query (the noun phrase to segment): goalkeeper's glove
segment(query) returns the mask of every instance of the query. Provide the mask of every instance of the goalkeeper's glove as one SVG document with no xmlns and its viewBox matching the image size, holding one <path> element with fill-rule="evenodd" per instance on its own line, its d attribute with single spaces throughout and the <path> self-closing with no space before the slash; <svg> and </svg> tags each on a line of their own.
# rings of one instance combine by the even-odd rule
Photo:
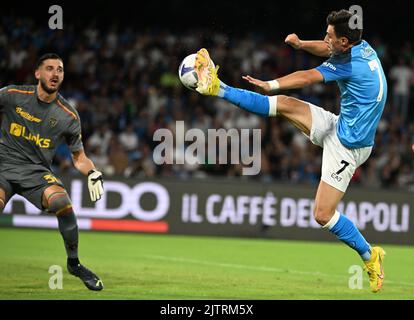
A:
<svg viewBox="0 0 414 320">
<path fill-rule="evenodd" d="M 88 172 L 88 187 L 91 200 L 94 202 L 100 199 L 103 193 L 103 182 L 102 173 L 95 169 L 93 169 Z"/>
</svg>

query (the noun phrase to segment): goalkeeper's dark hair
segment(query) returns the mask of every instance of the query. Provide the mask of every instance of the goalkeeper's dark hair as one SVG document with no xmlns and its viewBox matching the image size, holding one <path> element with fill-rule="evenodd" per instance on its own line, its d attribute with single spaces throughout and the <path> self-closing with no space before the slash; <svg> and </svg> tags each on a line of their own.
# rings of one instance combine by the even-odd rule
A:
<svg viewBox="0 0 414 320">
<path fill-rule="evenodd" d="M 51 59 L 55 60 L 59 60 L 63 62 L 63 60 L 60 56 L 55 53 L 48 53 L 44 54 L 37 60 L 36 65 L 36 70 L 42 65 L 45 60 Z"/>
<path fill-rule="evenodd" d="M 338 38 L 341 37 L 346 37 L 349 41 L 351 45 L 361 40 L 362 34 L 362 29 L 354 28 L 354 29 L 350 27 L 349 21 L 353 14 L 346 10 L 343 9 L 339 11 L 332 11 L 327 17 L 326 21 L 328 25 L 333 25 L 335 34 Z"/>
</svg>

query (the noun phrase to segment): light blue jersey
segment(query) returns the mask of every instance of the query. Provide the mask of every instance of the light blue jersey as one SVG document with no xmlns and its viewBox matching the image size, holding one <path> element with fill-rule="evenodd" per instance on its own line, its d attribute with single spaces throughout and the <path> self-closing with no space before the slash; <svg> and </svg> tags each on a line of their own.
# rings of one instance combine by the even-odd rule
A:
<svg viewBox="0 0 414 320">
<path fill-rule="evenodd" d="M 387 96 L 387 82 L 379 59 L 375 51 L 366 41 L 362 41 L 343 54 L 333 56 L 321 65 L 316 68 L 323 76 L 325 82 L 336 81 L 340 89 L 341 95 L 341 108 L 337 128 L 337 134 L 339 139 L 343 145 L 349 148 L 360 148 L 374 145 L 375 133 L 384 108 Z"/>
</svg>

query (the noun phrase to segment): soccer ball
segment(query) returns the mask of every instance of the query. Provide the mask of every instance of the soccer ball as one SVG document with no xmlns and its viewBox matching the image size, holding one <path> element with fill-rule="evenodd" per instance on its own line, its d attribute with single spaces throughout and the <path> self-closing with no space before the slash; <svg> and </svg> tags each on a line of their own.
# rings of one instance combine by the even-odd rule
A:
<svg viewBox="0 0 414 320">
<path fill-rule="evenodd" d="M 179 78 L 183 85 L 189 89 L 194 91 L 197 87 L 198 76 L 194 68 L 196 56 L 196 54 L 191 54 L 189 55 L 183 59 L 179 67 L 178 72 Z"/>
</svg>

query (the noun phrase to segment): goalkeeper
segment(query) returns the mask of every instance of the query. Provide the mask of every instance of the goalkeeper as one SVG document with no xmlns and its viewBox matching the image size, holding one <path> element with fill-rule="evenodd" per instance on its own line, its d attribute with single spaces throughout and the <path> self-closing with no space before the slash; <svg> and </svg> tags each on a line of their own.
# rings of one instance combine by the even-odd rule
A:
<svg viewBox="0 0 414 320">
<path fill-rule="evenodd" d="M 69 273 L 80 278 L 88 289 L 98 291 L 103 289 L 103 284 L 99 277 L 80 263 L 78 256 L 78 228 L 76 218 L 68 195 L 62 183 L 51 171 L 51 163 L 57 148 L 62 142 L 66 142 L 70 149 L 74 165 L 81 173 L 88 177 L 88 186 L 92 202 L 100 199 L 103 193 L 103 186 L 102 173 L 97 170 L 91 160 L 85 155 L 81 138 L 81 126 L 78 113 L 58 92 L 64 78 L 63 60 L 56 54 L 50 53 L 44 55 L 38 60 L 35 72 L 35 76 L 38 81 L 37 85 L 16 86 L 12 85 L 0 89 L 0 110 L 2 114 L 0 146 L 0 214 L 4 208 L 8 200 L 16 193 L 24 197 L 41 210 L 46 210 L 56 215 L 60 232 L 63 238 L 67 256 L 67 268 Z"/>
</svg>

